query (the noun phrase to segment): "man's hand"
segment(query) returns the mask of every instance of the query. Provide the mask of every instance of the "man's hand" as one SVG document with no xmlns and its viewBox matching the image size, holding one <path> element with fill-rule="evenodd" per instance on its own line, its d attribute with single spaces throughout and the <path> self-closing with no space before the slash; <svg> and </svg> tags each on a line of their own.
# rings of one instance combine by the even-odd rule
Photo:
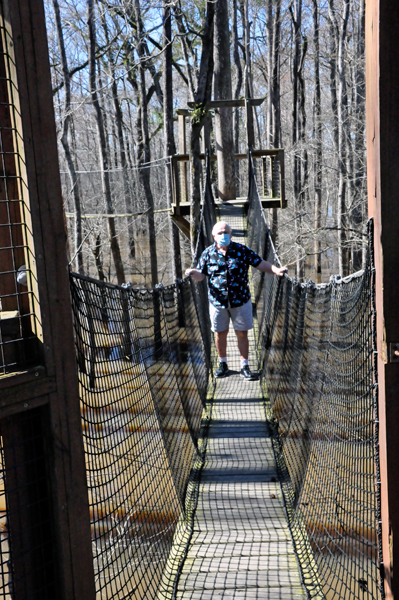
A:
<svg viewBox="0 0 399 600">
<path fill-rule="evenodd" d="M 190 268 L 186 270 L 185 273 L 186 276 L 190 276 L 194 281 L 201 281 L 205 279 L 205 275 L 196 269 L 194 269 Z"/>
<path fill-rule="evenodd" d="M 287 272 L 287 266 L 279 267 L 272 265 L 270 262 L 263 260 L 262 261 L 256 268 L 261 271 L 269 274 L 273 274 L 277 275 L 281 277 L 282 276 Z"/>
<path fill-rule="evenodd" d="M 286 266 L 281 267 L 277 267 L 274 265 L 272 265 L 272 272 L 276 275 L 281 277 L 282 276 L 286 273 L 288 272 L 288 270 Z"/>
</svg>

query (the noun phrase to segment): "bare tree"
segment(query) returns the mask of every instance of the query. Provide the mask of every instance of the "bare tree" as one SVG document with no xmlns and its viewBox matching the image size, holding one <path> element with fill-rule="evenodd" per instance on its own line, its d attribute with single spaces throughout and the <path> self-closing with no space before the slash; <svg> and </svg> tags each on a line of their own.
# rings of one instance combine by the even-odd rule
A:
<svg viewBox="0 0 399 600">
<path fill-rule="evenodd" d="M 173 85 L 172 62 L 172 45 L 171 8 L 168 0 L 163 0 L 163 35 L 164 57 L 163 97 L 164 99 L 164 139 L 165 155 L 169 157 L 176 153 L 174 137 L 173 118 Z M 182 270 L 180 246 L 179 231 L 170 218 L 170 229 L 172 244 L 172 249 L 174 278 L 182 279 Z M 172 194 L 172 185 L 170 165 L 168 162 L 165 167 L 166 180 L 168 203 L 170 207 L 173 201 Z"/>
<path fill-rule="evenodd" d="M 200 68 L 197 89 L 195 93 L 195 106 L 192 115 L 192 122 L 190 142 L 191 164 L 191 240 L 192 250 L 195 251 L 200 221 L 201 190 L 200 185 L 201 173 L 202 169 L 200 157 L 200 136 L 204 121 L 207 117 L 206 103 L 211 100 L 213 69 L 213 36 L 215 4 L 212 0 L 208 0 L 206 6 L 206 14 L 202 38 L 202 48 Z"/>
<path fill-rule="evenodd" d="M 123 264 L 115 225 L 114 210 L 110 185 L 107 148 L 104 127 L 103 118 L 97 92 L 96 75 L 95 48 L 96 44 L 96 35 L 93 0 L 87 0 L 87 22 L 89 33 L 89 68 L 90 90 L 91 98 L 95 116 L 99 141 L 100 164 L 101 170 L 103 191 L 105 199 L 107 213 L 109 216 L 107 220 L 108 226 L 108 235 L 116 273 L 118 284 L 120 285 L 125 282 L 125 277 Z"/>
<path fill-rule="evenodd" d="M 128 226 L 129 248 L 130 257 L 134 260 L 136 253 L 133 223 L 133 218 L 131 215 L 133 211 L 128 172 L 128 166 L 123 129 L 123 117 L 118 92 L 115 63 L 109 37 L 108 28 L 106 19 L 102 15 L 102 23 L 108 48 L 108 57 L 111 81 L 111 88 L 118 143 L 120 162 L 122 170 L 123 188 L 126 211 L 129 216 L 127 218 Z"/>
<path fill-rule="evenodd" d="M 80 191 L 78 179 L 69 143 L 69 130 L 71 123 L 71 91 L 70 76 L 65 48 L 61 17 L 58 0 L 53 0 L 53 4 L 62 69 L 65 98 L 63 120 L 61 126 L 61 141 L 64 151 L 72 186 L 72 192 L 74 200 L 75 215 L 74 219 L 75 231 L 75 246 L 76 268 L 79 273 L 84 273 L 83 258 L 83 245 L 81 205 Z"/>
<path fill-rule="evenodd" d="M 154 210 L 154 201 L 149 179 L 150 171 L 147 164 L 151 159 L 149 134 L 148 123 L 148 110 L 146 88 L 144 59 L 146 55 L 144 40 L 144 33 L 139 0 L 134 0 L 135 15 L 137 28 L 136 51 L 139 58 L 138 71 L 138 84 L 137 88 L 139 105 L 137 127 L 137 160 L 139 168 L 139 179 L 143 188 L 147 204 L 147 214 L 150 252 L 151 284 L 153 288 L 158 284 L 158 266 Z"/>
<path fill-rule="evenodd" d="M 234 151 L 232 110 L 229 106 L 215 109 L 215 132 L 218 174 L 218 189 L 219 197 L 223 200 L 229 200 L 236 197 L 235 165 Z M 229 16 L 227 0 L 218 0 L 215 6 L 214 45 L 214 100 L 226 100 L 232 98 L 232 86 L 231 75 L 230 52 L 226 51 L 230 46 Z"/>
<path fill-rule="evenodd" d="M 350 0 L 343 0 L 343 15 L 339 26 L 334 8 L 334 0 L 328 0 L 330 20 L 333 26 L 334 35 L 336 40 L 337 56 L 338 89 L 337 102 L 338 142 L 337 152 L 338 158 L 339 183 L 338 184 L 338 231 L 339 247 L 338 251 L 339 271 L 342 276 L 346 276 L 349 272 L 349 259 L 347 229 L 348 228 L 347 217 L 346 195 L 347 189 L 347 152 L 348 130 L 347 99 L 345 55 L 345 46 L 349 14 Z"/>
<path fill-rule="evenodd" d="M 314 265 L 315 279 L 317 283 L 321 282 L 321 274 L 322 270 L 321 261 L 321 246 L 319 234 L 321 223 L 322 191 L 322 133 L 321 110 L 320 62 L 319 27 L 319 23 L 318 0 L 312 0 L 313 16 L 314 65 L 315 81 L 313 105 L 313 119 L 314 123 L 313 127 L 315 140 L 314 161 L 314 179 L 315 199 L 314 222 L 315 233 L 314 246 Z"/>
</svg>

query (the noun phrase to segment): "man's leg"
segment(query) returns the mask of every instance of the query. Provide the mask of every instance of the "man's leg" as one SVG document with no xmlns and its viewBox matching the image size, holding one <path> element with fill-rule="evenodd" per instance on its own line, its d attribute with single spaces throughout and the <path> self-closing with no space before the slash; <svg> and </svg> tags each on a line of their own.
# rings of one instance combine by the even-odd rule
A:
<svg viewBox="0 0 399 600">
<path fill-rule="evenodd" d="M 225 377 L 228 373 L 227 356 L 227 339 L 228 329 L 220 332 L 215 332 L 215 342 L 220 361 L 219 366 L 214 375 L 216 378 L 220 378 Z"/>
<path fill-rule="evenodd" d="M 240 352 L 241 358 L 241 360 L 248 360 L 249 352 L 248 331 L 241 331 L 235 330 L 236 335 L 237 337 L 238 347 Z"/>
<path fill-rule="evenodd" d="M 241 358 L 241 369 L 240 374 L 244 379 L 248 380 L 252 380 L 257 379 L 257 376 L 251 372 L 248 363 L 249 350 L 248 331 L 235 330 L 237 338 L 238 346 L 240 352 Z"/>
<path fill-rule="evenodd" d="M 227 355 L 227 338 L 228 332 L 228 328 L 227 330 L 219 332 L 215 332 L 215 342 L 219 358 L 225 358 Z"/>
</svg>

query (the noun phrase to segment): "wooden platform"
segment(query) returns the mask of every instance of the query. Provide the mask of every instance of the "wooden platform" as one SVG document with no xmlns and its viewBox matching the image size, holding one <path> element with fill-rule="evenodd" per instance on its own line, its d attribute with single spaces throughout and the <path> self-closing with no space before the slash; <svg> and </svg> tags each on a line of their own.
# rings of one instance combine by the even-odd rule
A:
<svg viewBox="0 0 399 600">
<path fill-rule="evenodd" d="M 297 600 L 306 598 L 287 522 L 264 410 L 261 388 L 258 381 L 248 382 L 239 376 L 239 357 L 234 332 L 230 331 L 228 343 L 229 376 L 217 381 L 216 390 L 211 408 L 211 420 L 206 449 L 206 458 L 199 485 L 199 492 L 193 530 L 177 586 L 176 598 L 180 600 L 210 600 L 216 598 L 243 600 Z M 233 239 L 243 241 L 244 226 L 239 207 L 225 207 L 220 217 L 231 224 L 236 234 Z M 252 333 L 250 338 L 251 348 L 250 360 L 252 369 L 256 370 Z"/>
</svg>

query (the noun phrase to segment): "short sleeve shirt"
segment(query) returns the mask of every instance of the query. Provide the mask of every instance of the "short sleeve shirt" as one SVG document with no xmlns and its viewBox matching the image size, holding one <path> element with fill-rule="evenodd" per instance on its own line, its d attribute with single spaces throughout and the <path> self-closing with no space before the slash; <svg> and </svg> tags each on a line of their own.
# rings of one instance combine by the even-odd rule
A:
<svg viewBox="0 0 399 600">
<path fill-rule="evenodd" d="M 208 277 L 208 292 L 209 300 L 213 305 L 225 308 L 243 306 L 250 298 L 250 292 L 248 282 L 248 270 L 250 265 L 256 267 L 262 262 L 262 258 L 257 255 L 254 251 L 243 245 L 232 241 L 229 245 L 225 255 L 216 247 L 216 243 L 206 249 L 202 254 L 198 262 L 197 269 L 203 274 Z"/>
</svg>

